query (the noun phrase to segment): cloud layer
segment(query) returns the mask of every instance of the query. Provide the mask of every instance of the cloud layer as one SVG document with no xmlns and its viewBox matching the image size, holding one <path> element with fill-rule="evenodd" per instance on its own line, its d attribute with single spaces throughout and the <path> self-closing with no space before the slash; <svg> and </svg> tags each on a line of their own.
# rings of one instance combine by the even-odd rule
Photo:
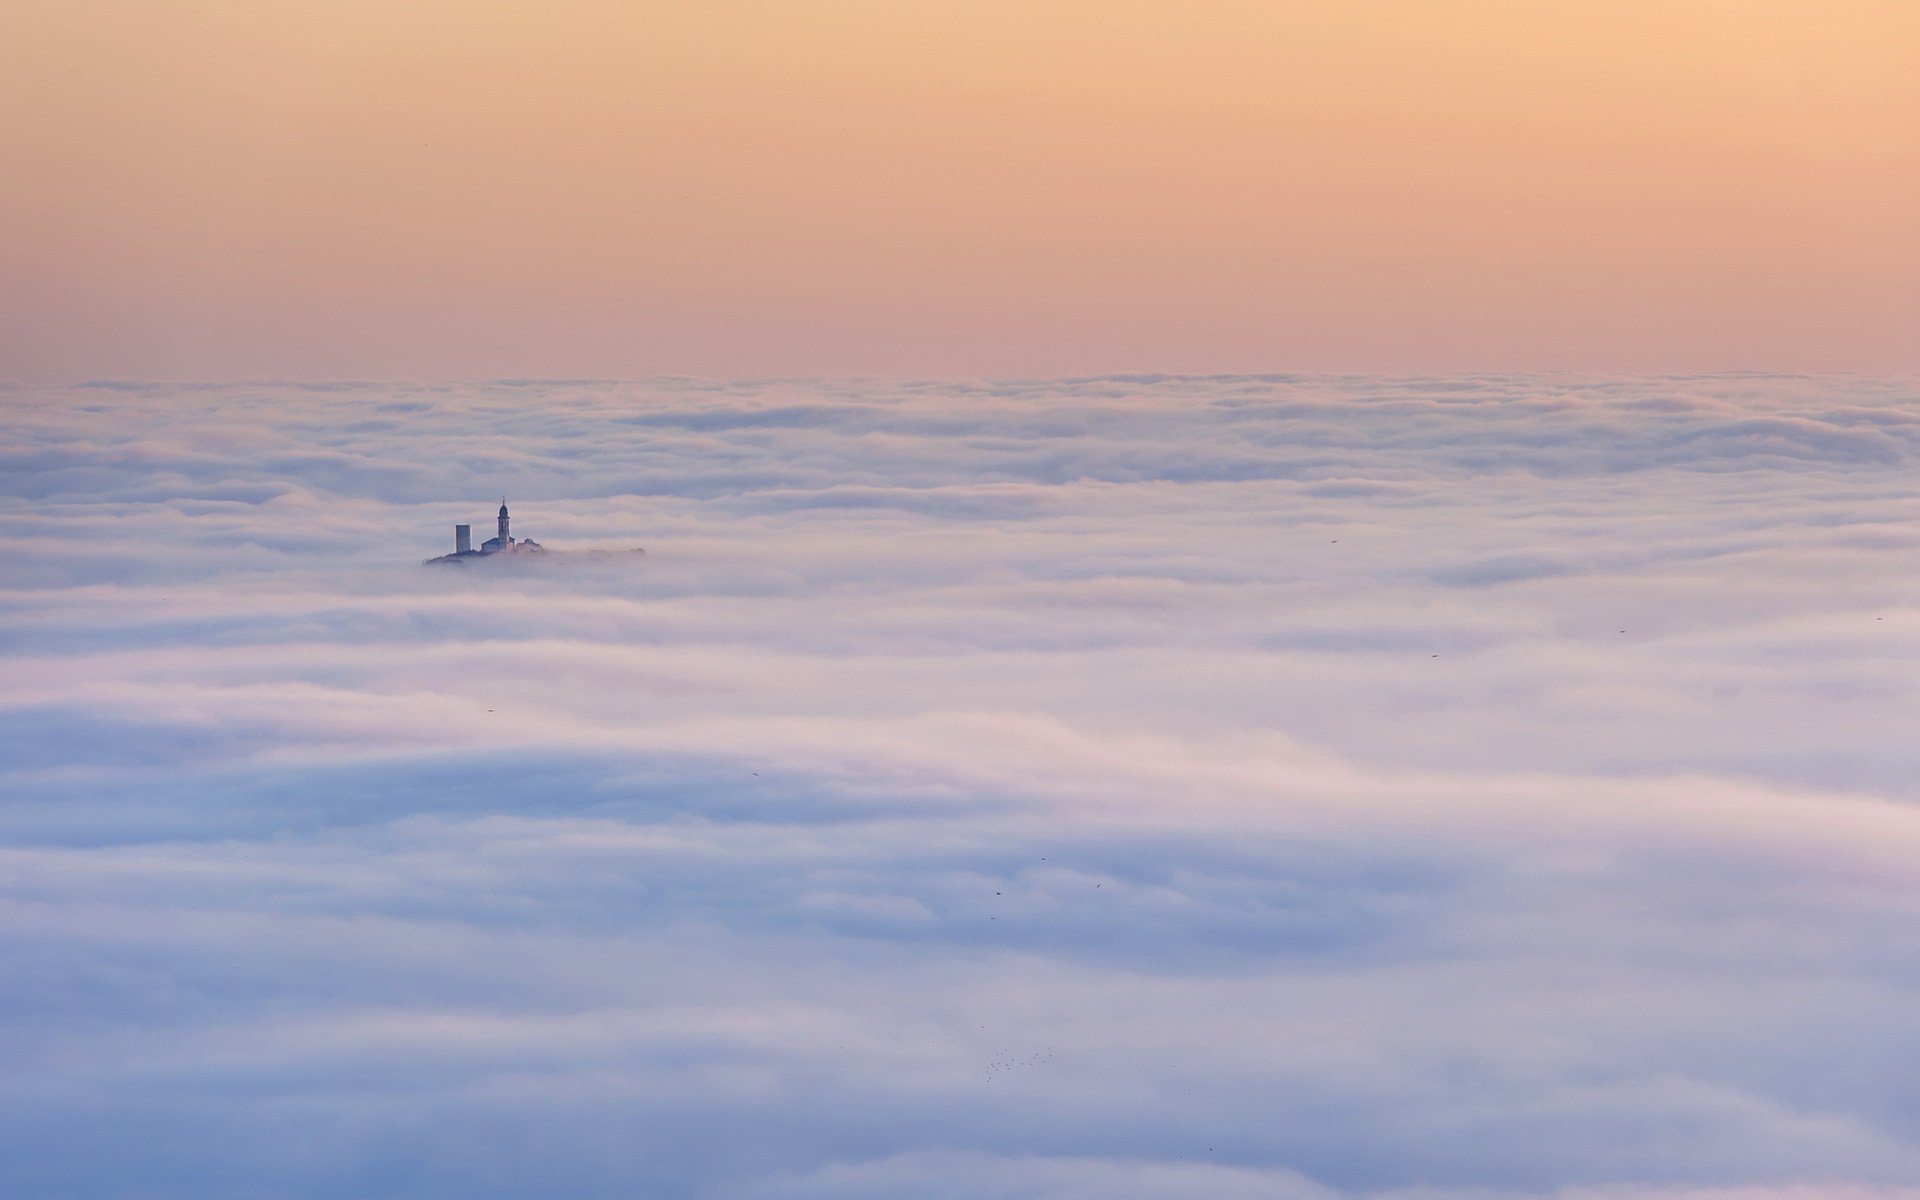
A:
<svg viewBox="0 0 1920 1200">
<path fill-rule="evenodd" d="M 101 385 L 8 397 L 0 734 L 0 1182 L 12 1196 L 1391 1197 L 1397 1200 L 1909 1200 L 1920 1195 L 1920 1092 L 1905 1065 L 1920 1046 L 1920 817 L 1914 808 L 1920 386 L 1910 379 L 1157 377 L 972 384 L 506 382 L 458 387 Z M 504 490 L 519 531 L 559 550 L 646 548 L 647 554 L 425 569 L 459 520 L 483 525 Z"/>
</svg>

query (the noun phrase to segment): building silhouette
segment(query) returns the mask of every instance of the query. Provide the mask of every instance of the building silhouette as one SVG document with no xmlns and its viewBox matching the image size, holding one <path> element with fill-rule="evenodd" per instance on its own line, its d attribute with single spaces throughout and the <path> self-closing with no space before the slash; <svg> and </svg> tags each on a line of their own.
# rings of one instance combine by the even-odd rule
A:
<svg viewBox="0 0 1920 1200">
<path fill-rule="evenodd" d="M 455 524 L 455 547 L 453 552 L 428 561 L 434 563 L 455 562 L 501 554 L 541 553 L 545 549 L 533 539 L 516 540 L 511 536 L 509 510 L 504 498 L 497 514 L 497 535 L 481 544 L 477 550 L 472 547 L 470 524 Z"/>
</svg>

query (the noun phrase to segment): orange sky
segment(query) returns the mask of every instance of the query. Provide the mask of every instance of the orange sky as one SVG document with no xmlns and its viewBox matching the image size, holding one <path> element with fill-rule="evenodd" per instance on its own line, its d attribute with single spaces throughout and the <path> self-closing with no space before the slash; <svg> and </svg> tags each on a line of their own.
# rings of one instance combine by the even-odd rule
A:
<svg viewBox="0 0 1920 1200">
<path fill-rule="evenodd" d="M 475 377 L 504 375 L 1027 374 L 1115 370 L 1920 369 L 1920 4 L 1907 0 L 950 0 L 412 0 L 10 0 L 0 8 L 0 378 Z"/>
</svg>

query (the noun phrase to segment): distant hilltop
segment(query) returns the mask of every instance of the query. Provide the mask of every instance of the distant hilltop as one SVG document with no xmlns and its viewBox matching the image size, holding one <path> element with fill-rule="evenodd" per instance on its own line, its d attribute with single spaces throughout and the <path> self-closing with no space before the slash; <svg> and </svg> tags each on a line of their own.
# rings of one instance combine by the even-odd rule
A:
<svg viewBox="0 0 1920 1200">
<path fill-rule="evenodd" d="M 467 524 L 455 524 L 455 547 L 454 552 L 426 561 L 430 563 L 462 562 L 468 559 L 503 554 L 546 554 L 545 548 L 532 539 L 515 540 L 510 534 L 510 513 L 504 498 L 497 514 L 497 535 L 481 544 L 477 551 L 471 545 L 471 526 Z"/>
<path fill-rule="evenodd" d="M 645 550 L 637 547 L 623 551 L 594 550 L 569 552 L 549 550 L 531 539 L 516 540 L 511 536 L 509 510 L 503 497 L 497 516 L 497 534 L 475 549 L 471 542 L 471 525 L 455 524 L 455 550 L 451 553 L 427 560 L 426 565 L 449 563 L 462 564 L 475 560 L 497 560 L 503 556 L 527 561 L 528 556 L 535 560 L 556 560 L 570 563 L 591 561 L 626 560 L 624 556 L 645 554 Z"/>
</svg>

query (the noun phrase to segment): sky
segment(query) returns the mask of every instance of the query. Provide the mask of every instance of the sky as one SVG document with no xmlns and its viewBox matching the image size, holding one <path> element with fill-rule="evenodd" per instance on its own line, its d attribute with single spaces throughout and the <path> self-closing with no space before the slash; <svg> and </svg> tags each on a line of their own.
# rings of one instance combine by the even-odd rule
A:
<svg viewBox="0 0 1920 1200">
<path fill-rule="evenodd" d="M 1920 920 L 1919 605 L 1920 425 L 1914 376 L 1118 376 L 990 383 L 97 384 L 10 392 L 0 471 L 0 1193 L 20 1200 L 647 1197 L 777 1200 L 1908 1200 L 1920 1199 Z M 486 530 L 500 491 L 551 558 L 428 568 L 461 521 Z"/>
<path fill-rule="evenodd" d="M 1892 371 L 1920 369 L 1920 8 L 1904 0 L 1182 0 L 1181 4 L 1082 0 L 459 0 L 177 0 L 13 0 L 0 9 L 0 377 L 34 385 L 100 379 L 476 379 L 510 377 L 1049 376 L 1126 371 Z"/>
</svg>

